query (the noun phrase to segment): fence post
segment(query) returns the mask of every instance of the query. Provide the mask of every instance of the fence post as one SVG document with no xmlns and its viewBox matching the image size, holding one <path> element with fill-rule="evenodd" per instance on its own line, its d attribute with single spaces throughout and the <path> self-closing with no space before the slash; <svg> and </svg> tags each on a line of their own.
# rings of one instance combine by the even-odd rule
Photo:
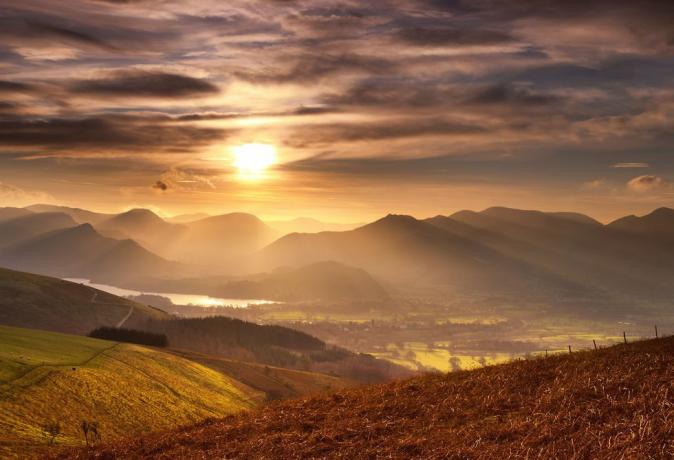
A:
<svg viewBox="0 0 674 460">
<path fill-rule="evenodd" d="M 624 343 L 627 344 L 626 334 L 624 330 L 623 333 Z"/>
<path fill-rule="evenodd" d="M 568 345 L 569 354 L 570 353 L 572 353 L 571 346 L 572 345 Z"/>
<path fill-rule="evenodd" d="M 546 347 L 545 352 L 545 356 L 547 359 L 548 355 L 548 351 Z"/>
<path fill-rule="evenodd" d="M 656 339 L 659 338 L 658 334 L 658 330 L 657 325 L 654 326 L 655 330 L 655 335 Z"/>
<path fill-rule="evenodd" d="M 597 350 L 597 346 L 596 341 L 594 338 L 593 341 L 594 349 Z"/>
</svg>

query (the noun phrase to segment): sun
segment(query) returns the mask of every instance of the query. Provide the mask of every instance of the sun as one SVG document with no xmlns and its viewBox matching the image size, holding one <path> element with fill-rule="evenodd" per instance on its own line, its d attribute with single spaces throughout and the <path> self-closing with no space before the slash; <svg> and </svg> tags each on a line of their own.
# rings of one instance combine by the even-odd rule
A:
<svg viewBox="0 0 674 460">
<path fill-rule="evenodd" d="M 249 143 L 233 147 L 232 152 L 234 159 L 234 166 L 238 169 L 241 174 L 248 175 L 258 175 L 276 162 L 276 150 L 275 145 L 258 143 Z"/>
</svg>

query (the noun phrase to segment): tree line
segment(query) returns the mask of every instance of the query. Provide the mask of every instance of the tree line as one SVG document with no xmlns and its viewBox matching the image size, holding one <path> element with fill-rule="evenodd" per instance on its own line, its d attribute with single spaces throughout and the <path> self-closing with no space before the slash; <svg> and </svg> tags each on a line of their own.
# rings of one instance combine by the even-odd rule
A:
<svg viewBox="0 0 674 460">
<path fill-rule="evenodd" d="M 159 347 L 167 347 L 169 343 L 168 338 L 165 334 L 131 329 L 108 327 L 99 327 L 89 333 L 89 337 L 113 341 L 124 342 Z"/>
</svg>

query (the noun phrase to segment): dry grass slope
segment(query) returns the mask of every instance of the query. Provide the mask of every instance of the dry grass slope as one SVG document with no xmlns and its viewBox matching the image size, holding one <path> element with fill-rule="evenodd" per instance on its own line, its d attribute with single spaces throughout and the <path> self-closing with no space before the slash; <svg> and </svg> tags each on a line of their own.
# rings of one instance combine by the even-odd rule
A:
<svg viewBox="0 0 674 460">
<path fill-rule="evenodd" d="M 63 458 L 182 458 L 199 459 L 222 458 L 349 458 L 465 458 L 474 459 L 519 458 L 611 459 L 620 458 L 671 458 L 674 454 L 674 337 L 618 346 L 593 352 L 581 352 L 443 375 L 429 375 L 395 383 L 344 390 L 334 394 L 276 403 L 252 412 L 203 423 L 175 431 L 145 436 L 95 449 L 62 452 Z"/>
</svg>

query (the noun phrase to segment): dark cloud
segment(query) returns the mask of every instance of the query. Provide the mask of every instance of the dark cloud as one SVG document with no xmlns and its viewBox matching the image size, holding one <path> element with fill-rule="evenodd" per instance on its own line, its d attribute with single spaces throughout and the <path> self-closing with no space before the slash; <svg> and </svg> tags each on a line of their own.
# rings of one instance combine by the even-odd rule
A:
<svg viewBox="0 0 674 460">
<path fill-rule="evenodd" d="M 146 71 L 120 71 L 99 79 L 81 80 L 70 85 L 70 91 L 75 93 L 99 95 L 145 97 L 187 97 L 211 95 L 219 92 L 218 87 L 208 81 L 178 74 Z"/>
<path fill-rule="evenodd" d="M 660 178 L 669 177 L 672 162 L 667 155 L 674 140 L 671 127 L 674 98 L 674 27 L 674 2 L 609 0 L 385 0 L 374 2 L 303 0 L 268 0 L 200 3 L 157 0 L 86 0 L 25 2 L 6 0 L 0 10 L 0 63 L 2 71 L 0 113 L 1 161 L 12 155 L 67 154 L 87 162 L 88 153 L 193 153 L 194 162 L 201 161 L 210 146 L 266 139 L 279 145 L 279 160 L 326 150 L 334 156 L 288 167 L 320 172 L 384 171 L 402 175 L 460 167 L 448 160 L 394 160 L 398 157 L 469 153 L 478 157 L 539 155 L 564 157 L 551 168 L 557 171 L 575 154 L 577 164 L 589 164 L 589 154 L 602 151 L 601 172 L 594 170 L 592 178 L 623 172 L 607 164 L 649 162 Z M 172 160 L 166 160 L 162 172 L 149 174 L 137 183 L 146 191 L 158 179 L 173 192 L 197 180 L 176 171 L 162 177 Z M 474 166 L 492 178 L 501 177 L 503 165 L 496 169 Z M 386 155 L 382 161 L 352 159 L 357 156 Z M 543 162 L 535 167 L 536 178 L 549 169 Z M 216 129 L 219 121 L 238 130 Z M 629 177 L 619 179 L 624 191 Z M 189 75 L 212 75 L 206 80 Z M 618 159 L 616 152 L 630 151 Z"/>
<path fill-rule="evenodd" d="M 288 110 L 276 112 L 232 112 L 228 113 L 224 112 L 213 112 L 191 113 L 180 115 L 174 118 L 178 121 L 197 121 L 220 120 L 226 120 L 247 118 L 256 117 L 277 117 L 300 116 L 307 116 L 334 113 L 340 113 L 339 109 L 335 107 L 325 106 L 302 106 Z"/>
<path fill-rule="evenodd" d="M 28 19 L 25 22 L 27 32 L 48 37 L 86 44 L 103 48 L 114 49 L 112 45 L 98 38 L 91 34 L 73 29 L 37 20 Z"/>
<path fill-rule="evenodd" d="M 259 84 L 280 83 L 308 83 L 315 82 L 325 77 L 348 73 L 370 75 L 387 74 L 395 71 L 397 64 L 393 61 L 377 57 L 349 53 L 333 54 L 315 54 L 311 53 L 279 59 L 279 63 L 273 68 L 265 68 L 261 70 L 250 70 L 235 72 L 234 76 L 240 79 Z"/>
<path fill-rule="evenodd" d="M 71 20 L 70 24 L 59 18 L 27 11 L 6 9 L 0 11 L 0 37 L 15 39 L 22 39 L 31 42 L 54 40 L 106 49 L 115 49 L 112 45 L 93 34 L 77 28 Z"/>
<path fill-rule="evenodd" d="M 224 130 L 218 129 L 173 124 L 170 119 L 163 117 L 140 117 L 113 115 L 101 115 L 96 117 L 79 118 L 13 119 L 0 120 L 0 138 L 4 147 L 17 146 L 55 151 L 66 150 L 77 150 L 85 153 L 99 151 L 136 151 L 146 149 L 168 152 L 188 152 L 225 138 L 227 134 Z"/>
<path fill-rule="evenodd" d="M 22 93 L 34 91 L 34 87 L 31 85 L 26 83 L 11 81 L 6 81 L 0 80 L 0 94 L 5 93 Z"/>
<path fill-rule="evenodd" d="M 342 94 L 325 96 L 323 101 L 334 106 L 364 106 L 388 110 L 395 108 L 408 110 L 438 108 L 462 108 L 482 106 L 487 110 L 497 105 L 519 110 L 530 108 L 549 106 L 562 103 L 559 97 L 554 95 L 535 91 L 529 87 L 507 83 L 489 84 L 450 84 L 445 82 L 404 79 L 369 79 L 360 82 Z"/>
<path fill-rule="evenodd" d="M 430 118 L 417 118 L 389 120 L 361 123 L 335 123 L 312 126 L 311 130 L 297 132 L 289 143 L 297 147 L 305 147 L 317 144 L 329 144 L 337 140 L 341 142 L 372 141 L 378 140 L 397 139 L 426 136 L 472 136 L 486 133 L 488 131 L 483 126 L 450 120 L 440 117 L 432 117 Z"/>
<path fill-rule="evenodd" d="M 167 50 L 180 36 L 175 28 L 169 27 L 170 23 L 157 19 L 145 18 L 131 21 L 124 18 L 99 14 L 90 8 L 77 9 L 78 2 L 72 2 L 73 11 L 70 2 L 64 8 L 32 8 L 29 4 L 4 8 L 0 8 L 0 37 L 4 43 L 16 47 L 49 47 L 57 45 L 64 45 L 96 55 L 122 55 L 162 50 Z M 81 59 L 76 56 L 71 59 Z"/>
<path fill-rule="evenodd" d="M 478 89 L 466 98 L 464 102 L 468 103 L 489 105 L 504 104 L 512 107 L 535 106 L 545 106 L 556 103 L 560 103 L 560 97 L 552 95 L 534 92 L 530 89 L 525 87 L 519 87 L 508 84 L 497 84 Z"/>
<path fill-rule="evenodd" d="M 475 28 L 433 28 L 415 27 L 400 30 L 395 34 L 397 38 L 406 43 L 421 46 L 473 45 L 486 45 L 504 43 L 514 41 L 510 33 L 487 29 Z"/>
</svg>

